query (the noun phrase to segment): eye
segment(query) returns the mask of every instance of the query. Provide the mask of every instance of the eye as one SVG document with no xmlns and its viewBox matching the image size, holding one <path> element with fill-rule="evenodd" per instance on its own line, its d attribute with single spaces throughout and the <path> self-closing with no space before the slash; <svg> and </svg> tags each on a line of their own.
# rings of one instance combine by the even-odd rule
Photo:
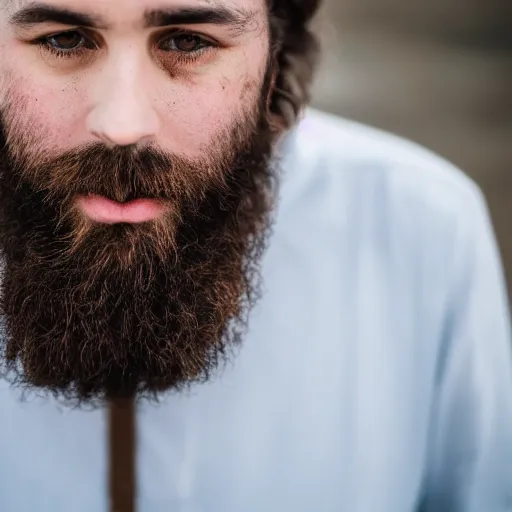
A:
<svg viewBox="0 0 512 512">
<path fill-rule="evenodd" d="M 84 46 L 86 46 L 87 42 L 86 38 L 81 34 L 75 30 L 74 31 L 64 32 L 50 36 L 46 37 L 46 42 L 49 46 L 53 46 L 56 50 L 61 51 L 68 52 L 72 52 L 76 51 Z"/>
<path fill-rule="evenodd" d="M 165 51 L 173 51 L 185 53 L 192 53 L 199 52 L 204 49 L 214 45 L 202 37 L 195 34 L 184 33 L 175 35 L 164 40 L 160 48 Z"/>
<path fill-rule="evenodd" d="M 69 31 L 63 32 L 43 37 L 38 39 L 33 42 L 43 50 L 57 57 L 66 57 L 70 58 L 84 55 L 89 50 L 93 50 L 97 48 L 95 43 L 80 31 L 74 30 Z"/>
</svg>

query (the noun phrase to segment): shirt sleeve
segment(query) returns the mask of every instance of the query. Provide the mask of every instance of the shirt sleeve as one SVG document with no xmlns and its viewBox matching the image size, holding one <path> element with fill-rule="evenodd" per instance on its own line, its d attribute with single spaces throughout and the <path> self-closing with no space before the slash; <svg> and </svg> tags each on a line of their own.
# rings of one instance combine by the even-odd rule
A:
<svg viewBox="0 0 512 512">
<path fill-rule="evenodd" d="M 419 510 L 429 512 L 512 512 L 512 357 L 508 300 L 500 258 L 486 203 L 479 190 L 475 190 L 459 220 L 455 235 L 456 254 L 452 271 L 450 309 L 443 338 L 432 418 L 428 471 L 425 499 Z"/>
</svg>

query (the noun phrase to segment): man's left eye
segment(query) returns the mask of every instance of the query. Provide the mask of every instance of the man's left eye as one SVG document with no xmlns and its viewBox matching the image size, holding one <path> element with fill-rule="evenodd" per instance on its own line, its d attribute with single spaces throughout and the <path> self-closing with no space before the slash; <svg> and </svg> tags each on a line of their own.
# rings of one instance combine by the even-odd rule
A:
<svg viewBox="0 0 512 512">
<path fill-rule="evenodd" d="M 161 49 L 168 51 L 177 51 L 181 52 L 188 53 L 196 52 L 204 48 L 212 45 L 207 41 L 201 37 L 197 35 L 191 34 L 183 34 L 179 35 L 175 35 L 165 40 L 162 44 Z"/>
</svg>

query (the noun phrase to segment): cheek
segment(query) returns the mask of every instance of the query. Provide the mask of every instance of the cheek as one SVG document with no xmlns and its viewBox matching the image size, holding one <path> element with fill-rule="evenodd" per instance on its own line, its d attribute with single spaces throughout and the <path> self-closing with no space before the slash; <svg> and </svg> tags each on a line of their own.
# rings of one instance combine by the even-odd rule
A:
<svg viewBox="0 0 512 512">
<path fill-rule="evenodd" d="M 169 91 L 161 91 L 161 97 L 168 98 L 164 107 L 166 111 L 161 114 L 161 118 L 165 120 L 164 141 L 173 141 L 175 151 L 183 150 L 189 155 L 200 155 L 216 136 L 229 132 L 236 121 L 252 120 L 256 116 L 267 68 L 267 58 L 269 50 L 269 42 L 263 37 L 255 37 L 248 46 L 228 55 L 210 67 L 206 67 L 197 77 L 191 78 L 177 87 L 173 96 L 169 98 Z"/>
<path fill-rule="evenodd" d="M 83 133 L 83 129 L 78 131 L 79 124 L 84 117 L 83 110 L 86 104 L 81 96 L 75 78 L 65 82 L 53 79 L 51 75 L 40 73 L 34 61 L 21 47 L 21 43 L 10 43 L 7 48 L 9 57 L 4 58 L 0 67 L 4 80 L 0 81 L 1 92 L 0 97 L 2 111 L 6 114 L 6 128 L 11 128 L 17 137 L 26 143 L 28 150 L 33 153 L 39 149 L 66 150 L 74 146 L 76 133 Z M 5 56 L 0 52 L 1 57 Z"/>
<path fill-rule="evenodd" d="M 50 148 L 54 151 L 64 151 L 75 145 L 74 136 L 77 132 L 80 121 L 83 117 L 82 113 L 77 110 L 77 106 L 84 104 L 76 99 L 76 94 L 72 96 L 64 91 L 58 91 L 46 89 L 40 86 L 36 87 L 28 82 L 24 85 L 18 84 L 9 94 L 12 110 L 6 120 L 10 132 L 12 129 L 12 135 L 17 138 L 21 137 L 26 142 L 30 141 L 31 150 Z"/>
<path fill-rule="evenodd" d="M 182 151 L 190 156 L 201 153 L 212 141 L 217 136 L 230 131 L 235 121 L 244 120 L 253 116 L 259 99 L 261 84 L 253 78 L 244 77 L 236 80 L 226 78 L 220 79 L 214 84 L 207 86 L 193 86 L 187 89 L 183 89 L 180 94 L 165 103 L 166 112 L 161 115 L 164 120 L 164 140 L 172 142 L 175 151 Z"/>
</svg>

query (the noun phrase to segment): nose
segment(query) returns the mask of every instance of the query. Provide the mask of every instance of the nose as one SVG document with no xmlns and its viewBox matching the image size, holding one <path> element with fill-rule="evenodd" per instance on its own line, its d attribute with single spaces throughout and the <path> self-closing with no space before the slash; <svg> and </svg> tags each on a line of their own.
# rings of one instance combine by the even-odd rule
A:
<svg viewBox="0 0 512 512">
<path fill-rule="evenodd" d="M 97 91 L 96 102 L 87 119 L 87 130 L 94 136 L 109 146 L 131 146 L 154 140 L 159 130 L 159 122 L 157 114 L 149 100 L 150 95 L 144 86 L 140 72 L 132 72 L 118 73 L 115 79 L 106 79 L 106 85 Z"/>
</svg>

